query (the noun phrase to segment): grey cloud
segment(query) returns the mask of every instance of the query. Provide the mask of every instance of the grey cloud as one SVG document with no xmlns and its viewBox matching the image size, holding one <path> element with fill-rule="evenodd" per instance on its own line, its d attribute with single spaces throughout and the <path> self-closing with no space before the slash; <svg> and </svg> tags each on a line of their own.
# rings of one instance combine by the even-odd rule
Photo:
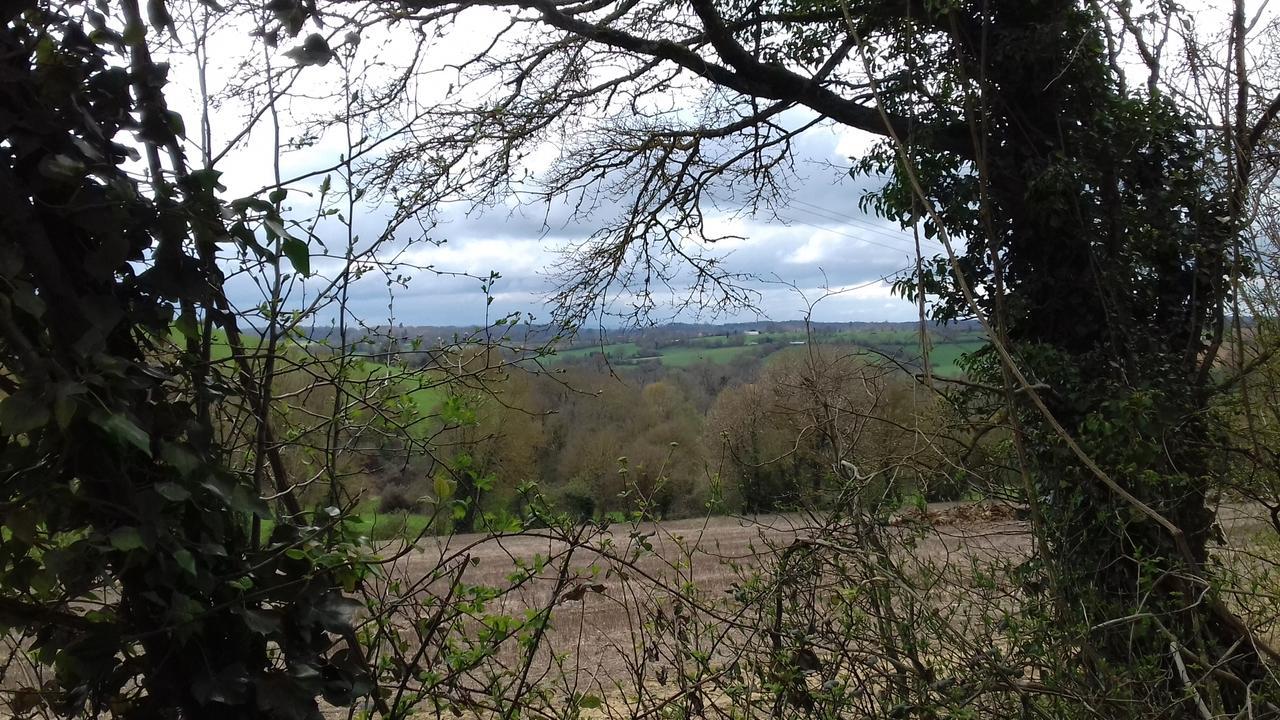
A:
<svg viewBox="0 0 1280 720">
<path fill-rule="evenodd" d="M 747 239 L 720 243 L 710 248 L 728 270 L 758 278 L 751 285 L 759 294 L 759 308 L 774 320 L 799 317 L 805 305 L 794 291 L 778 283 L 797 286 L 813 299 L 823 286 L 846 287 L 872 283 L 909 265 L 914 239 L 906 232 L 858 210 L 858 200 L 878 182 L 866 177 L 850 178 L 845 171 L 850 161 L 837 151 L 837 136 L 820 130 L 797 139 L 794 176 L 775 206 L 750 217 L 730 210 L 731 204 L 722 199 L 723 213 L 712 222 L 731 223 L 732 232 Z M 500 295 L 489 310 L 495 317 L 517 309 L 546 318 L 551 310 L 543 304 L 553 289 L 547 275 L 559 262 L 555 250 L 585 240 L 618 211 L 618 203 L 605 201 L 588 217 L 579 216 L 568 202 L 534 203 L 514 207 L 467 208 L 459 204 L 440 207 L 425 233 L 443 245 L 417 244 L 401 259 L 442 272 L 464 272 L 483 276 L 494 270 L 502 275 L 494 290 Z M 486 305 L 477 279 L 416 271 L 407 288 L 393 288 L 396 320 L 409 324 L 470 324 L 484 321 Z M 883 286 L 873 287 L 822 301 L 817 310 L 818 320 L 896 320 L 914 317 L 914 306 L 900 299 L 886 297 Z M 351 289 L 351 311 L 374 322 L 386 321 L 389 290 L 382 275 L 372 272 Z M 374 208 L 355 218 L 356 232 L 366 238 L 376 237 L 385 225 L 387 214 Z M 386 260 L 420 230 L 405 226 L 381 258 Z M 342 237 L 324 237 L 331 250 L 346 239 Z M 751 320 L 749 312 L 721 320 Z"/>
</svg>

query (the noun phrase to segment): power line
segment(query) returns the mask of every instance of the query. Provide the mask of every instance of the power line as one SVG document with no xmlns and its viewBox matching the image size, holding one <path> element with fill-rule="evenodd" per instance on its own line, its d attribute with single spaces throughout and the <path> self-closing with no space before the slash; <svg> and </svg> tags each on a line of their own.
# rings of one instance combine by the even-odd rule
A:
<svg viewBox="0 0 1280 720">
<path fill-rule="evenodd" d="M 785 221 L 804 225 L 816 229 L 845 237 L 887 249 L 902 252 L 909 255 L 914 255 L 914 247 L 908 247 L 900 245 L 896 246 L 870 239 L 864 236 L 856 235 L 831 228 L 800 220 L 794 218 L 790 218 L 779 216 Z M 905 237 L 901 240 L 908 240 Z"/>
<path fill-rule="evenodd" d="M 838 212 L 802 200 L 794 199 L 793 203 L 805 206 L 812 209 L 801 211 L 833 221 L 860 226 L 878 234 L 896 239 L 905 239 L 905 235 L 898 235 L 886 230 L 881 226 L 858 217 L 842 215 Z M 940 251 L 945 251 L 945 247 L 936 241 L 921 238 L 921 245 L 927 244 Z"/>
</svg>

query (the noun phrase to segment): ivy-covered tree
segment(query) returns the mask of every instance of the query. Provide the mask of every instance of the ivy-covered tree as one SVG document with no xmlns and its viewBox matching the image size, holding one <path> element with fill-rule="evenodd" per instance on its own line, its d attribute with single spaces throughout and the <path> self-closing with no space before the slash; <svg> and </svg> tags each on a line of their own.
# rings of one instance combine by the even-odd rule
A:
<svg viewBox="0 0 1280 720">
<path fill-rule="evenodd" d="M 885 215 L 964 242 L 965 251 L 951 263 L 939 259 L 924 281 L 939 296 L 934 316 L 943 321 L 980 314 L 990 318 L 995 340 L 1011 353 L 1005 360 L 994 347 L 970 359 L 973 378 L 1009 388 L 1029 499 L 1039 520 L 1046 572 L 1078 642 L 1084 679 L 1103 695 L 1121 662 L 1135 686 L 1112 694 L 1141 701 L 1144 714 L 1165 703 L 1193 712 L 1185 679 L 1178 678 L 1175 655 L 1198 651 L 1221 660 L 1234 678 L 1265 678 L 1279 656 L 1228 609 L 1210 553 L 1216 519 L 1207 495 L 1224 487 L 1228 457 L 1209 409 L 1219 378 L 1213 373 L 1224 340 L 1235 283 L 1245 268 L 1238 260 L 1237 235 L 1245 218 L 1233 193 L 1249 180 L 1220 162 L 1218 138 L 1202 131 L 1204 121 L 1157 88 L 1143 93 L 1127 87 L 1107 51 L 1105 21 L 1096 8 L 1069 2 L 989 4 L 978 36 L 957 36 L 954 46 L 955 79 L 978 78 L 954 116 L 973 124 L 975 152 L 967 159 L 922 143 L 906 153 L 884 146 L 863 165 L 893 170 L 893 180 L 873 202 Z M 1248 683 L 1216 682 L 1211 706 L 1236 714 L 1251 702 Z M 926 198 L 914 191 L 903 158 L 913 164 Z M 1252 153 L 1254 149 L 1232 145 L 1230 153 Z M 926 68 L 926 74 L 944 75 L 941 65 Z M 915 278 L 899 286 L 913 291 Z"/>
<path fill-rule="evenodd" d="M 19 686 L 5 700 L 17 715 L 47 707 L 61 714 L 150 718 L 298 718 L 318 716 L 317 698 L 345 704 L 370 691 L 370 675 L 352 629 L 359 603 L 345 595 L 364 571 L 351 544 L 314 526 L 289 489 L 254 485 L 252 477 L 234 471 L 210 406 L 227 402 L 255 403 L 251 387 L 210 371 L 210 343 L 238 342 L 236 316 L 229 311 L 214 250 L 229 237 L 214 171 L 186 172 L 178 137 L 183 121 L 164 104 L 165 71 L 149 59 L 137 0 L 98 4 L 124 22 L 124 33 L 113 32 L 97 10 L 71 4 L 13 2 L 0 11 L 0 363 L 0 514 L 0 622 L 48 679 L 43 685 Z M 139 160 L 151 171 L 146 184 L 135 177 Z M 266 430 L 266 412 L 253 413 Z"/>
</svg>

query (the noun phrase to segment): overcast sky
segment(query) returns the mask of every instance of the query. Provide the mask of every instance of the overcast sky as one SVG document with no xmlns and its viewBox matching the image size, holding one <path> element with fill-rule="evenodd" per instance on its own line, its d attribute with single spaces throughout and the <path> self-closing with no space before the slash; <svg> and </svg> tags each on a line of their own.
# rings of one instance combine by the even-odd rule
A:
<svg viewBox="0 0 1280 720">
<path fill-rule="evenodd" d="M 889 280 L 914 264 L 913 236 L 858 210 L 860 198 L 872 187 L 870 178 L 851 179 L 844 170 L 869 141 L 869 136 L 845 129 L 817 128 L 800 137 L 794 150 L 795 175 L 777 216 L 747 217 L 731 206 L 709 219 L 716 229 L 745 239 L 722 242 L 714 248 L 725 270 L 756 278 L 748 283 L 758 294 L 758 314 L 750 311 L 701 317 L 686 311 L 676 319 L 727 321 L 800 318 L 808 300 L 822 296 L 824 287 L 848 290 L 823 301 L 815 310 L 815 319 L 825 321 L 911 320 L 916 316 L 915 305 L 891 295 Z M 372 273 L 352 287 L 350 308 L 367 324 L 446 325 L 478 324 L 517 310 L 548 320 L 547 297 L 556 289 L 551 276 L 559 259 L 557 251 L 589 238 L 607 218 L 601 216 L 575 217 L 563 206 L 521 206 L 511 201 L 496 208 L 474 208 L 458 202 L 438 209 L 435 226 L 425 232 L 437 244 L 419 243 L 397 259 L 441 272 L 483 277 L 500 272 L 490 307 L 477 279 L 401 267 L 397 272 L 408 277 L 407 286 L 388 285 L 384 276 Z M 272 183 L 267 125 L 261 124 L 244 144 L 219 164 L 231 198 Z M 183 112 L 188 129 L 197 127 L 194 68 L 186 56 L 169 57 L 174 66 L 170 88 L 171 102 Z M 331 134 L 304 152 L 285 155 L 281 163 L 284 177 L 304 173 L 334 159 L 342 146 Z M 231 34 L 221 36 L 210 77 L 227 76 L 243 43 Z M 387 211 L 371 205 L 356 212 L 354 232 L 368 239 L 380 232 Z M 214 114 L 215 135 L 233 132 L 242 109 L 228 102 Z M 229 283 L 233 300 L 244 307 L 256 303 L 260 292 L 243 276 Z M 322 224 L 316 235 L 330 246 L 343 244 L 336 230 Z M 334 67 L 305 69 L 318 82 L 334 78 Z M 285 114 L 294 121 L 306 115 L 305 101 L 296 100 Z M 289 197 L 295 211 L 307 212 L 307 198 L 297 191 Z M 287 118 L 284 133 L 286 142 L 301 131 Z M 924 242 L 926 257 L 940 251 L 938 244 Z M 314 192 L 319 177 L 299 185 Z M 295 290 L 295 306 L 306 298 Z M 323 325 L 327 316 L 321 312 L 316 319 Z M 436 47 L 435 52 L 448 53 L 449 47 Z M 415 233 L 406 227 L 404 240 Z"/>
<path fill-rule="evenodd" d="M 715 245 L 725 270 L 751 277 L 758 311 L 714 316 L 679 315 L 680 320 L 796 319 L 825 288 L 848 290 L 818 304 L 813 318 L 824 321 L 910 320 L 916 317 L 915 306 L 891 294 L 889 280 L 914 264 L 913 236 L 859 210 L 859 201 L 875 181 L 866 177 L 851 179 L 845 170 L 873 139 L 862 132 L 827 126 L 812 129 L 795 141 L 793 177 L 776 216 L 746 216 L 730 205 L 707 217 L 716 230 L 744 238 Z M 576 216 L 561 205 L 520 206 L 512 201 L 483 209 L 455 203 L 437 208 L 429 227 L 404 226 L 377 259 L 405 263 L 392 270 L 404 283 L 388 283 L 385 275 L 371 272 L 351 287 L 351 315 L 368 324 L 475 325 L 512 312 L 523 312 L 545 321 L 551 313 L 546 300 L 556 289 L 552 278 L 562 259 L 556 252 L 587 239 L 611 218 L 607 200 L 597 215 Z M 492 36 L 498 11 L 482 9 L 466 14 L 441 36 L 429 40 L 428 59 L 445 68 L 416 80 L 409 91 L 425 106 L 449 97 L 455 86 L 446 66 L 475 51 Z M 250 23 L 223 27 L 211 40 L 208 79 L 214 93 L 262 77 L 241 64 L 261 62 L 262 47 L 249 38 Z M 262 120 L 219 165 L 229 200 L 272 184 L 270 129 Z M 335 109 L 323 90 L 341 77 L 337 62 L 305 69 L 292 97 L 282 102 L 283 141 L 297 139 L 307 118 Z M 192 134 L 199 125 L 195 67 L 190 42 L 162 55 L 173 67 L 167 92 Z M 399 57 L 411 57 L 420 37 L 396 29 L 384 37 L 363 36 L 356 58 L 373 57 L 387 64 L 366 66 L 361 76 L 386 75 Z M 283 177 L 294 177 L 333 163 L 345 145 L 332 131 L 302 151 L 285 154 L 281 160 Z M 237 133 L 248 106 L 226 99 L 213 113 L 215 147 Z M 379 234 L 389 210 L 367 203 L 354 213 L 354 232 L 366 240 Z M 332 273 L 334 263 L 313 259 L 318 276 L 295 285 L 290 305 L 301 308 Z M 292 217 L 305 218 L 320 181 L 318 176 L 291 186 Z M 243 308 L 258 305 L 262 294 L 249 277 L 235 277 L 228 286 L 233 300 Z M 319 224 L 311 243 L 342 247 L 347 232 L 341 225 Z M 1198 24 L 1217 27 L 1230 9 L 1209 4 L 1192 14 Z M 284 39 L 271 53 L 276 68 L 292 64 L 284 53 L 315 28 L 309 25 L 297 39 Z M 501 274 L 488 306 L 478 278 L 493 272 Z M 536 164 L 558 155 L 564 148 L 544 147 Z M 938 243 L 921 240 L 926 258 L 942 251 Z M 781 123 L 795 127 L 807 118 L 783 116 Z M 333 314 L 320 311 L 314 321 L 323 325 Z M 677 107 L 684 101 L 672 96 L 667 104 Z"/>
<path fill-rule="evenodd" d="M 806 303 L 793 284 L 812 300 L 823 294 L 821 288 L 857 288 L 822 301 L 814 312 L 818 320 L 908 320 L 916 316 L 915 306 L 890 294 L 888 278 L 914 263 L 912 235 L 858 211 L 858 201 L 868 186 L 832 169 L 828 164 L 848 165 L 848 152 L 834 133 L 821 131 L 805 136 L 798 150 L 802 178 L 777 218 L 735 216 L 729 212 L 712 219 L 719 230 L 745 239 L 724 241 L 716 247 L 726 270 L 757 278 L 746 283 L 759 294 L 757 304 L 766 318 L 782 320 L 801 317 Z M 413 254 L 419 263 L 480 276 L 499 271 L 495 305 L 503 310 L 527 310 L 546 317 L 543 300 L 554 288 L 550 270 L 559 258 L 555 251 L 586 239 L 598 228 L 593 218 L 569 219 L 564 211 L 547 216 L 542 206 L 475 210 L 454 206 L 446 209 L 434 234 L 448 242 L 438 247 L 423 247 Z M 482 321 L 483 294 L 475 280 L 419 276 L 406 291 L 397 291 L 397 314 L 407 325 Z M 751 320 L 757 316 L 748 311 L 734 315 L 703 318 L 721 321 Z M 386 292 L 370 289 L 367 302 L 386 304 Z M 687 312 L 681 319 L 695 319 Z"/>
</svg>

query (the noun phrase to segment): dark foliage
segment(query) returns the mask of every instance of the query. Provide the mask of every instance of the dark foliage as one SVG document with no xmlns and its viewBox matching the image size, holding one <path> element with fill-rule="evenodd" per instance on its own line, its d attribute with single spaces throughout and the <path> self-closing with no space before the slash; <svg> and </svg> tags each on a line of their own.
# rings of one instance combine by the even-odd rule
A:
<svg viewBox="0 0 1280 720">
<path fill-rule="evenodd" d="M 104 29 L 99 14 L 35 3 L 6 6 L 0 31 L 0 295 L 0 473 L 5 532 L 0 542 L 0 621 L 20 636 L 38 664 L 53 668 L 53 683 L 18 694 L 25 702 L 69 714 L 112 712 L 125 718 L 200 717 L 316 718 L 316 697 L 347 703 L 371 689 L 352 630 L 358 604 L 342 594 L 359 576 L 341 543 L 321 544 L 319 534 L 284 501 L 266 504 L 252 478 L 231 473 L 208 412 L 211 403 L 251 399 L 247 388 L 206 374 L 212 323 L 233 331 L 212 249 L 227 238 L 215 172 L 185 172 L 177 139 L 182 120 L 163 105 L 164 70 L 149 61 L 136 0 L 124 0 L 114 10 L 129 21 L 123 37 Z M 131 134 L 139 139 L 152 173 L 150 186 L 138 182 L 123 167 L 137 156 Z M 274 532 L 265 543 L 257 536 L 263 520 L 274 520 Z M 185 348 L 172 345 L 174 326 L 186 337 Z M 169 155 L 174 167 L 161 173 L 160 155 Z"/>
</svg>

